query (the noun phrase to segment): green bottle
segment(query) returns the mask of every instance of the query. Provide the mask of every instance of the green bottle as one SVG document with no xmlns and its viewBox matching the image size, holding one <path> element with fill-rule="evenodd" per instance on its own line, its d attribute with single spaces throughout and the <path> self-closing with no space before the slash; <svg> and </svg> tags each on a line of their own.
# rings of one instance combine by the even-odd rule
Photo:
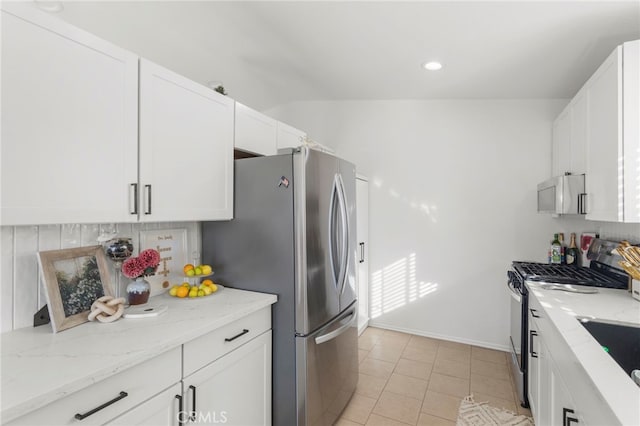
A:
<svg viewBox="0 0 640 426">
<path fill-rule="evenodd" d="M 557 232 L 555 235 L 554 233 L 554 238 L 551 244 L 551 263 L 554 264 L 561 264 L 562 258 L 562 246 L 559 240 Z"/>
</svg>

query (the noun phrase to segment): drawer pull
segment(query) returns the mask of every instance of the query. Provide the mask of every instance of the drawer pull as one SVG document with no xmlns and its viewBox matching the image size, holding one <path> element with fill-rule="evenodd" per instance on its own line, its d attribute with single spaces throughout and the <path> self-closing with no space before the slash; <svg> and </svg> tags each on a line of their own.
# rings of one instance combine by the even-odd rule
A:
<svg viewBox="0 0 640 426">
<path fill-rule="evenodd" d="M 249 333 L 249 330 L 247 329 L 243 329 L 243 331 L 236 335 L 230 338 L 225 338 L 225 342 L 230 342 L 244 335 L 245 334 Z"/>
<path fill-rule="evenodd" d="M 538 354 L 533 349 L 533 338 L 534 336 L 538 336 L 538 333 L 534 330 L 530 330 L 529 350 L 529 352 L 532 358 L 538 358 Z"/>
<path fill-rule="evenodd" d="M 128 392 L 121 391 L 118 396 L 111 400 L 87 412 L 83 414 L 77 413 L 74 417 L 78 420 L 82 420 L 109 406 L 122 399 L 128 396 Z"/>
<path fill-rule="evenodd" d="M 536 314 L 537 310 L 532 308 L 530 309 L 532 317 L 536 318 L 540 318 L 540 316 Z"/>
<path fill-rule="evenodd" d="M 575 414 L 574 410 L 563 407 L 563 426 L 570 426 L 572 422 L 579 423 L 578 419 L 573 417 L 569 417 L 568 414 Z"/>
<path fill-rule="evenodd" d="M 189 420 L 194 421 L 196 420 L 196 388 L 194 385 L 190 385 L 189 388 L 192 392 L 192 410 L 190 414 Z"/>
<path fill-rule="evenodd" d="M 183 405 L 183 397 L 180 395 L 175 395 L 175 399 L 179 400 L 178 401 L 178 415 L 176 416 L 178 421 L 178 425 L 183 425 L 184 423 L 183 419 L 182 421 Z"/>
</svg>

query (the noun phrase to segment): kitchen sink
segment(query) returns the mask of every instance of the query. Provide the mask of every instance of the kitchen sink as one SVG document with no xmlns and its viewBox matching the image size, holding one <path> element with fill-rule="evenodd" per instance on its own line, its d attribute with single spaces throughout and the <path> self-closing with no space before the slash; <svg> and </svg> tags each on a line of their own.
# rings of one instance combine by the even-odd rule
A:
<svg viewBox="0 0 640 426">
<path fill-rule="evenodd" d="M 587 318 L 577 318 L 585 328 L 626 373 L 627 375 L 631 375 L 633 370 L 640 370 L 640 325 L 619 323 Z"/>
</svg>

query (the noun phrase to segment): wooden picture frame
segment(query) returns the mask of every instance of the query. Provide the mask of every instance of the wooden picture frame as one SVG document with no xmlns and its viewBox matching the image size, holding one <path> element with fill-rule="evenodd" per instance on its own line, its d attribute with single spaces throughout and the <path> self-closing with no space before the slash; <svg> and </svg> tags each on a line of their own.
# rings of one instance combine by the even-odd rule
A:
<svg viewBox="0 0 640 426">
<path fill-rule="evenodd" d="M 38 257 L 42 280 L 46 295 L 49 313 L 54 333 L 70 328 L 88 321 L 88 316 L 91 304 L 97 299 L 105 295 L 113 296 L 108 262 L 102 246 L 95 246 L 38 252 Z"/>
</svg>

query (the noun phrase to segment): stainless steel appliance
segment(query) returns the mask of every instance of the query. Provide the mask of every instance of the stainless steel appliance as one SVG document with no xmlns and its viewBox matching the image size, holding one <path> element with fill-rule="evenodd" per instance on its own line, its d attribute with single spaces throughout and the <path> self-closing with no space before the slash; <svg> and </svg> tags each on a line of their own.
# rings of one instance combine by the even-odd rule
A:
<svg viewBox="0 0 640 426">
<path fill-rule="evenodd" d="M 554 177 L 539 184 L 537 188 L 538 199 L 537 202 L 539 213 L 548 213 L 556 215 L 567 214 L 586 214 L 585 194 L 585 174 L 579 175 L 567 175 Z"/>
<path fill-rule="evenodd" d="M 334 423 L 354 392 L 358 377 L 357 324 L 355 282 L 356 237 L 355 210 L 355 169 L 353 165 L 328 154 L 303 147 L 290 153 L 273 156 L 235 160 L 235 181 L 234 219 L 228 222 L 202 222 L 203 262 L 211 264 L 216 272 L 216 281 L 230 287 L 277 294 L 279 300 L 273 307 L 273 425 L 330 425 Z"/>
<path fill-rule="evenodd" d="M 529 347 L 528 312 L 528 291 L 525 285 L 525 281 L 531 281 L 548 283 L 550 289 L 577 292 L 591 293 L 594 287 L 599 287 L 619 289 L 627 289 L 629 277 L 624 271 L 616 267 L 617 261 L 622 258 L 610 252 L 618 243 L 597 239 L 590 246 L 588 256 L 591 262 L 589 267 L 580 267 L 529 262 L 514 261 L 510 269 L 507 273 L 508 278 L 507 283 L 510 294 L 510 317 L 511 369 L 516 385 L 522 407 L 528 407 L 527 389 L 528 385 L 527 370 L 527 355 Z"/>
</svg>

